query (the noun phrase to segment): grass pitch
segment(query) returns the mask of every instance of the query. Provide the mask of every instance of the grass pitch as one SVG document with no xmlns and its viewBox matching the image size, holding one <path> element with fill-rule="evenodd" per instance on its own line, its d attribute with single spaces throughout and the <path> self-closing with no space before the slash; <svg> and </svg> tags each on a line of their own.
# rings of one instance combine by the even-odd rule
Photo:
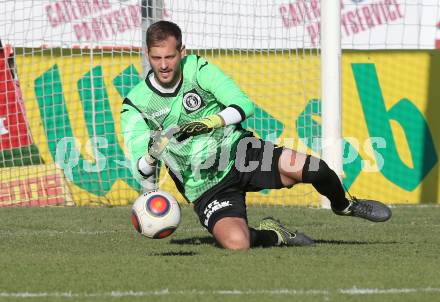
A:
<svg viewBox="0 0 440 302">
<path fill-rule="evenodd" d="M 159 240 L 148 239 L 136 233 L 131 224 L 129 207 L 100 208 L 0 208 L 0 301 L 220 301 L 440 301 L 440 207 L 393 207 L 393 218 L 387 223 L 373 223 L 356 218 L 335 216 L 328 210 L 282 207 L 249 207 L 249 223 L 255 226 L 261 218 L 270 215 L 278 218 L 292 229 L 299 229 L 318 241 L 315 247 L 254 249 L 246 252 L 228 251 L 217 247 L 207 231 L 202 228 L 190 207 L 183 207 L 183 223 L 170 238 Z"/>
</svg>

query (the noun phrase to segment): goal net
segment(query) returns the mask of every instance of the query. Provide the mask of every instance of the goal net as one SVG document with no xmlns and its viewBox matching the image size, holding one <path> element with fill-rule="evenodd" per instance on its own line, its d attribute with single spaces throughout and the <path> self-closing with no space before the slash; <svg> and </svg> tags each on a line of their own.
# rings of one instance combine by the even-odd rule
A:
<svg viewBox="0 0 440 302">
<path fill-rule="evenodd" d="M 173 21 L 182 28 L 184 42 L 189 52 L 203 56 L 229 74 L 255 103 L 255 115 L 243 122 L 243 126 L 264 139 L 311 154 L 321 155 L 321 102 L 320 9 L 319 0 L 242 0 L 141 0 L 24 0 L 20 1 L 0 0 L 0 206 L 72 204 L 80 205 L 97 204 L 125 205 L 132 202 L 144 188 L 133 177 L 120 132 L 120 110 L 122 101 L 131 88 L 145 77 L 148 65 L 143 54 L 145 30 L 152 21 L 163 19 Z M 381 0 L 350 1 L 343 0 L 341 15 L 343 46 L 350 49 L 387 49 L 423 47 L 424 35 L 431 35 L 435 24 L 424 24 L 424 19 L 406 15 L 414 9 L 424 13 L 426 9 L 419 1 Z M 249 203 L 320 206 L 321 198 L 310 185 L 299 185 L 291 189 L 266 190 L 248 195 Z M 161 170 L 159 181 L 161 189 L 171 192 L 182 201 L 170 178 Z M 353 172 L 358 166 L 357 157 L 344 167 L 349 187 L 358 175 Z M 412 44 L 407 43 L 407 35 L 419 37 Z M 438 3 L 432 2 L 429 11 L 438 10 Z M 355 146 L 345 144 L 345 151 L 356 150 Z"/>
<path fill-rule="evenodd" d="M 26 204 L 37 205 L 74 203 L 79 204 L 125 204 L 131 202 L 143 188 L 132 177 L 120 133 L 119 113 L 122 100 L 132 87 L 142 79 L 146 68 L 142 53 L 143 33 L 147 25 L 154 20 L 163 19 L 174 21 L 182 27 L 185 43 L 190 52 L 203 56 L 220 67 L 236 81 L 255 103 L 255 116 L 244 122 L 244 126 L 262 138 L 297 148 L 303 144 L 297 140 L 319 135 L 319 128 L 312 120 L 313 115 L 319 115 L 320 80 L 318 44 L 319 36 L 309 37 L 307 30 L 318 31 L 319 1 L 307 1 L 296 5 L 294 9 L 305 10 L 295 16 L 289 15 L 289 6 L 280 1 L 137 1 L 87 0 L 31 1 L 2 1 L 0 3 L 1 75 L 1 104 L 2 138 L 0 183 L 1 187 L 0 205 Z M 262 191 L 250 199 L 256 203 L 307 204 L 320 201 L 310 188 L 305 187 L 283 192 Z M 161 173 L 160 185 L 162 189 L 173 192 L 178 196 L 170 179 Z"/>
</svg>

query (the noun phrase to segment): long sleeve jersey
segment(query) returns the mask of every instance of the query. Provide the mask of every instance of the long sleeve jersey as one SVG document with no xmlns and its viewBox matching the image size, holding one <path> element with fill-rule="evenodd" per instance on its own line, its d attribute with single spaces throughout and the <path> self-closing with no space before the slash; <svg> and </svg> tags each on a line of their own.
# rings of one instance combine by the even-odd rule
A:
<svg viewBox="0 0 440 302">
<path fill-rule="evenodd" d="M 222 72 L 218 67 L 195 55 L 189 55 L 181 60 L 182 79 L 174 91 L 170 93 L 165 93 L 158 90 L 151 82 L 152 70 L 146 78 L 134 87 L 123 102 L 121 113 L 121 120 L 122 132 L 132 165 L 133 174 L 140 178 L 137 167 L 137 162 L 147 151 L 150 140 L 154 131 L 166 132 L 168 129 L 218 113 L 227 107 L 233 107 L 239 111 L 243 120 L 252 115 L 254 111 L 253 104 L 245 93 L 235 84 L 233 80 Z M 182 194 L 188 201 L 192 202 L 223 179 L 233 167 L 237 145 L 240 139 L 250 134 L 241 128 L 240 124 L 235 124 L 213 130 L 209 133 L 190 138 L 182 142 L 177 142 L 173 137 L 167 146 L 161 157 L 177 187 Z"/>
</svg>

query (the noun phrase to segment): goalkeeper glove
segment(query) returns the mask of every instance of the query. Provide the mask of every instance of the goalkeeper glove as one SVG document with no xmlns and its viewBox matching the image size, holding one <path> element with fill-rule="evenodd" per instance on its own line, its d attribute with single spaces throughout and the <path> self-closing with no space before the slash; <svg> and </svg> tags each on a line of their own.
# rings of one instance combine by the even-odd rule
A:
<svg viewBox="0 0 440 302">
<path fill-rule="evenodd" d="M 223 118 L 219 115 L 215 114 L 210 116 L 203 118 L 199 120 L 187 123 L 181 126 L 179 132 L 175 135 L 177 135 L 177 141 L 181 142 L 185 140 L 190 137 L 208 133 L 212 131 L 213 129 L 221 127 L 225 125 Z"/>
<path fill-rule="evenodd" d="M 164 133 L 161 132 L 163 131 L 158 131 L 153 135 L 151 136 L 148 147 L 148 151 L 146 155 L 145 156 L 146 161 L 151 165 L 153 165 L 156 163 L 160 156 L 163 152 L 168 144 L 172 136 L 177 132 L 179 128 L 177 127 L 172 127 Z"/>
</svg>

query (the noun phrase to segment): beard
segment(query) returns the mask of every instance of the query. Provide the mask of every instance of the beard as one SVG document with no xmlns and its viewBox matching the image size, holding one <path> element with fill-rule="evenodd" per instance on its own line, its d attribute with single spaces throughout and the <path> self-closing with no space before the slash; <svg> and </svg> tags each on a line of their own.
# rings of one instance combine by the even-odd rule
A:
<svg viewBox="0 0 440 302">
<path fill-rule="evenodd" d="M 154 70 L 154 75 L 156 80 L 162 87 L 166 88 L 170 88 L 174 87 L 179 80 L 180 78 L 180 71 L 174 70 L 170 73 L 172 73 L 171 78 L 168 78 L 164 80 L 161 76 L 161 75 L 160 71 L 158 71 Z"/>
</svg>

